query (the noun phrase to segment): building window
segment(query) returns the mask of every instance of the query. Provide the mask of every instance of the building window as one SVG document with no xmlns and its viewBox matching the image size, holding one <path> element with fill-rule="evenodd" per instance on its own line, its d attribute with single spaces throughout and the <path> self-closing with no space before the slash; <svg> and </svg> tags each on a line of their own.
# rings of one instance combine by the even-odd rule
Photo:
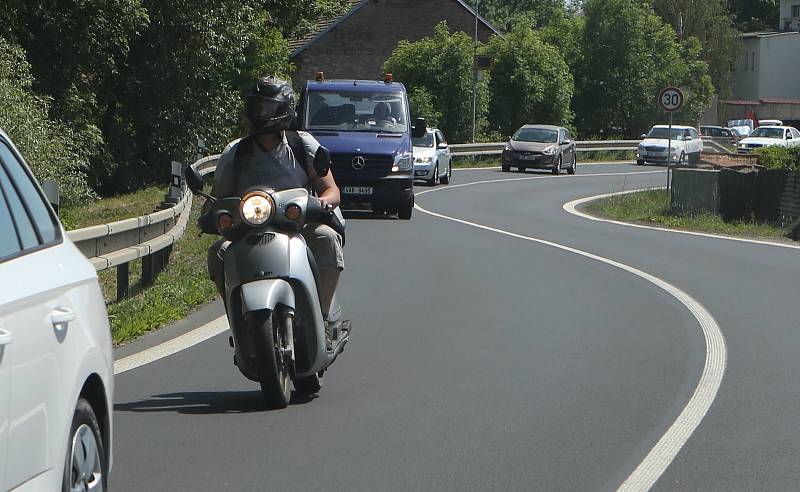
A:
<svg viewBox="0 0 800 492">
<path fill-rule="evenodd" d="M 744 69 L 745 71 L 749 70 L 749 53 L 746 52 L 745 54 L 744 61 Z"/>
<path fill-rule="evenodd" d="M 800 17 L 800 5 L 793 5 L 792 8 L 792 17 L 796 18 L 799 17 Z"/>
<path fill-rule="evenodd" d="M 755 63 L 756 53 L 754 52 L 752 52 L 752 58 L 751 67 L 751 71 L 755 71 Z"/>
</svg>

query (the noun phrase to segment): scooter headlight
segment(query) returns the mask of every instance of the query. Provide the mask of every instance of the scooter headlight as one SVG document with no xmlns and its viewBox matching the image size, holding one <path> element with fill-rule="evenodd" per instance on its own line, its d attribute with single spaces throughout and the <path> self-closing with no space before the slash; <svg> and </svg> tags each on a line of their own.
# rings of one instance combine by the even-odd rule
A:
<svg viewBox="0 0 800 492">
<path fill-rule="evenodd" d="M 266 193 L 259 191 L 248 193 L 243 199 L 241 206 L 241 214 L 244 221 L 251 226 L 260 226 L 268 222 L 274 214 L 275 208 L 273 198 Z"/>
</svg>

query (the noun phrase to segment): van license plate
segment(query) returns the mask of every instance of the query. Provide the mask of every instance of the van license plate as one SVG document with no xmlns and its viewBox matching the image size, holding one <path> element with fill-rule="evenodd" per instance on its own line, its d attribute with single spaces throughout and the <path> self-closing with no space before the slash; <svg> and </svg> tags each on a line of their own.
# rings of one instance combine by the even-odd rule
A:
<svg viewBox="0 0 800 492">
<path fill-rule="evenodd" d="M 343 190 L 345 194 L 358 195 L 373 195 L 373 187 L 344 187 Z"/>
</svg>

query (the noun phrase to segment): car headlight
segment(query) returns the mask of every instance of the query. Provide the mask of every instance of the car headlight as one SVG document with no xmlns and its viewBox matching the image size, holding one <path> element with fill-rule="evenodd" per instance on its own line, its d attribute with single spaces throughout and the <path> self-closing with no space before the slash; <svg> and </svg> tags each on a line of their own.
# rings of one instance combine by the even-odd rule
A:
<svg viewBox="0 0 800 492">
<path fill-rule="evenodd" d="M 413 165 L 413 159 L 412 154 L 407 152 L 408 153 L 399 154 L 395 157 L 394 162 L 393 171 L 408 171 L 412 169 Z"/>
<path fill-rule="evenodd" d="M 543 153 L 546 155 L 555 155 L 558 151 L 558 147 L 556 146 L 551 146 L 545 149 L 544 149 Z"/>
<path fill-rule="evenodd" d="M 414 161 L 415 163 L 426 164 L 432 163 L 433 159 L 433 158 L 429 156 L 430 157 L 416 157 Z"/>
<path fill-rule="evenodd" d="M 261 191 L 256 191 L 248 194 L 243 198 L 240 211 L 243 219 L 246 223 L 252 226 L 260 226 L 268 222 L 273 216 L 275 209 L 273 199 L 267 194 Z"/>
</svg>

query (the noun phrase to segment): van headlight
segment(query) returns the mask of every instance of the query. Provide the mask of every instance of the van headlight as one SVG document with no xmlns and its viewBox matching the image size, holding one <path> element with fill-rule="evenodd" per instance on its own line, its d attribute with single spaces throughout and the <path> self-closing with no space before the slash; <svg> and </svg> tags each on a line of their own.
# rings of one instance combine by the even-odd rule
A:
<svg viewBox="0 0 800 492">
<path fill-rule="evenodd" d="M 410 171 L 413 166 L 413 158 L 412 153 L 406 152 L 395 156 L 393 170 L 400 171 Z"/>
<path fill-rule="evenodd" d="M 244 221 L 251 226 L 260 226 L 268 222 L 274 214 L 275 209 L 274 202 L 271 196 L 261 191 L 247 193 L 243 199 L 241 205 L 241 214 Z"/>
</svg>

